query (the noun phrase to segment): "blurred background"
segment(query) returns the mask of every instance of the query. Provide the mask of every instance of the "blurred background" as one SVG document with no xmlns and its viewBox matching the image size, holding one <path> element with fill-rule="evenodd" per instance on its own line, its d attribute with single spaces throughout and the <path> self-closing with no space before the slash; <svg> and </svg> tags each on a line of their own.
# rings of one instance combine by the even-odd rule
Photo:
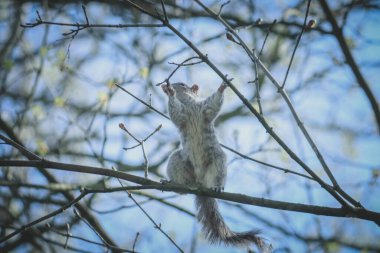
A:
<svg viewBox="0 0 380 253">
<path fill-rule="evenodd" d="M 162 24 L 158 20 L 132 7 L 125 1 L 71 1 L 0 1 L 0 133 L 19 143 L 41 156 L 54 161 L 108 168 L 114 167 L 121 171 L 143 177 L 146 163 L 141 147 L 123 150 L 139 144 L 117 125 L 122 122 L 133 136 L 141 140 L 150 135 L 161 123 L 163 127 L 143 144 L 149 165 L 149 178 L 157 181 L 164 178 L 167 158 L 179 145 L 178 133 L 171 121 L 140 101 L 167 115 L 167 98 L 157 84 L 165 81 L 179 63 L 197 54 L 167 27 L 114 27 L 119 24 Z M 314 20 L 302 34 L 285 86 L 294 107 L 339 184 L 347 193 L 369 210 L 380 212 L 380 152 L 378 99 L 380 95 L 380 1 L 338 1 L 311 1 L 308 20 Z M 107 252 L 107 244 L 116 244 L 119 248 L 140 252 L 179 252 L 177 248 L 157 229 L 125 192 L 90 194 L 80 201 L 80 206 L 73 207 L 1 244 L 1 252 Z M 224 106 L 215 124 L 220 142 L 241 154 L 277 167 L 265 166 L 225 149 L 228 159 L 228 175 L 225 191 L 261 198 L 329 207 L 340 207 L 339 203 L 313 180 L 291 173 L 284 173 L 279 168 L 307 174 L 269 134 L 257 119 L 231 90 L 226 89 Z M 261 110 L 265 119 L 291 150 L 319 176 L 330 183 L 316 155 L 303 135 L 282 96 L 260 69 L 256 72 L 256 67 L 242 47 L 226 36 L 226 29 L 193 1 L 164 1 L 169 22 L 184 35 L 222 71 L 257 110 Z M 259 229 L 276 252 L 380 252 L 380 228 L 374 223 L 366 220 L 320 216 L 233 203 L 219 200 L 221 213 L 233 230 Z M 48 170 L 49 175 L 35 168 L 2 167 L 0 171 L 0 237 L 65 205 L 73 195 L 78 197 L 80 188 L 119 187 L 118 179 L 80 173 Z M 255 53 L 282 85 L 295 46 L 302 29 L 308 1 L 265 1 L 245 0 L 231 2 L 222 8 L 221 14 Z M 134 197 L 153 219 L 186 252 L 244 252 L 244 249 L 210 244 L 203 236 L 194 215 L 194 196 L 154 190 L 132 191 Z M 200 97 L 207 97 L 219 87 L 221 79 L 206 63 L 180 67 L 169 81 L 200 85 Z M 2 143 L 0 150 L 1 159 L 26 159 L 18 150 Z M 133 1 L 155 15 L 163 12 L 159 1 Z M 217 13 L 225 1 L 203 1 L 210 8 Z M 110 27 L 90 27 L 82 29 L 74 24 L 87 24 L 106 24 Z M 322 6 L 324 2 L 329 5 L 330 17 Z M 39 20 L 56 23 L 38 24 Z M 129 94 L 118 88 L 115 83 L 123 87 Z M 339 26 L 334 30 L 333 22 Z"/>
</svg>

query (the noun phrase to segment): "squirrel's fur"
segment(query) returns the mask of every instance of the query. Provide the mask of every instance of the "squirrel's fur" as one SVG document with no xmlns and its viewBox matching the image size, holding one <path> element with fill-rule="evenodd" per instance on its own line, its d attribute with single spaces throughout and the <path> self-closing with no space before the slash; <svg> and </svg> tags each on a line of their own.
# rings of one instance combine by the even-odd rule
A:
<svg viewBox="0 0 380 253">
<path fill-rule="evenodd" d="M 217 91 L 207 98 L 203 100 L 199 100 L 197 96 L 198 86 L 194 85 L 190 87 L 182 83 L 177 83 L 170 85 L 163 85 L 162 88 L 169 98 L 168 107 L 171 120 L 179 130 L 182 147 L 171 154 L 167 168 L 168 177 L 173 182 L 190 186 L 200 186 L 213 189 L 221 192 L 224 188 L 226 176 L 226 156 L 219 143 L 216 136 L 214 126 L 214 121 L 220 111 L 223 101 L 223 92 L 226 87 L 223 83 Z M 262 238 L 259 237 L 257 231 L 253 231 L 238 233 L 231 231 L 224 221 L 220 213 L 215 199 L 207 197 L 196 196 L 197 218 L 203 227 L 203 231 L 208 239 L 212 243 L 223 243 L 231 245 L 247 246 L 253 242 L 261 251 L 266 251 L 267 248 Z"/>
</svg>

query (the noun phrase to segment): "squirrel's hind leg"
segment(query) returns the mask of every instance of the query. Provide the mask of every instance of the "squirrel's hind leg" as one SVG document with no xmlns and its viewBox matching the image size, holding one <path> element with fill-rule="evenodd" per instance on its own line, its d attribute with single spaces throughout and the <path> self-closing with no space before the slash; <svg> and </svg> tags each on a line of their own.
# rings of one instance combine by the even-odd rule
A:
<svg viewBox="0 0 380 253">
<path fill-rule="evenodd" d="M 195 179 L 194 170 L 193 166 L 189 160 L 181 154 L 181 150 L 177 150 L 173 152 L 169 158 L 167 169 L 167 174 L 170 180 L 171 181 L 175 183 L 186 185 L 188 186 L 195 185 Z"/>
<path fill-rule="evenodd" d="M 226 157 L 224 153 L 222 152 L 215 152 L 213 159 L 210 159 L 207 165 L 203 178 L 203 186 L 207 188 L 209 188 L 217 192 L 222 192 L 224 189 L 227 171 L 226 168 Z"/>
</svg>

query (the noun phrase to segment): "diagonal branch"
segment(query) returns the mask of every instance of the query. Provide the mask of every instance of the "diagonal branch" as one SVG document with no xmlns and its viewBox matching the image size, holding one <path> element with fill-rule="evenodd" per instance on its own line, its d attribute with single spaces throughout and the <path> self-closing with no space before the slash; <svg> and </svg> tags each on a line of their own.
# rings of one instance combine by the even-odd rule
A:
<svg viewBox="0 0 380 253">
<path fill-rule="evenodd" d="M 309 12 L 311 1 L 312 0 L 308 0 L 306 12 L 303 25 L 300 33 L 298 37 L 293 51 L 291 57 L 286 73 L 283 83 L 281 87 L 282 88 L 284 88 L 292 63 L 297 49 L 303 34 L 306 28 L 307 24 L 307 19 Z"/>
<path fill-rule="evenodd" d="M 41 158 L 28 150 L 20 144 L 21 142 L 16 136 L 13 132 L 11 128 L 9 128 L 7 124 L 0 118 L 0 129 L 4 129 L 9 135 L 16 138 L 12 140 L 0 134 L 0 139 L 11 145 L 16 148 L 26 157 L 30 160 L 38 160 Z M 102 227 L 96 218 L 88 212 L 87 208 L 82 205 L 76 204 L 78 209 L 88 221 L 102 236 L 106 240 L 108 244 L 112 245 L 117 246 L 117 245 L 113 240 Z M 39 168 L 40 173 L 51 183 L 59 183 L 54 176 L 44 169 L 43 168 Z M 61 192 L 68 201 L 72 201 L 75 197 L 69 192 Z M 118 252 L 116 249 L 114 252 Z"/>
<path fill-rule="evenodd" d="M 257 111 L 236 88 L 232 83 L 227 80 L 225 80 L 229 86 L 248 108 L 259 120 L 267 131 L 280 145 L 289 155 L 296 162 L 315 179 L 327 191 L 338 201 L 344 206 L 349 207 L 346 200 L 356 207 L 362 207 L 361 204 L 350 196 L 340 187 L 323 157 L 304 125 L 297 113 L 286 91 L 282 88 L 280 84 L 256 55 L 255 53 L 251 51 L 240 37 L 235 31 L 223 18 L 212 11 L 199 0 L 195 0 L 210 16 L 222 23 L 229 32 L 234 35 L 234 36 L 247 53 L 253 62 L 257 62 L 260 67 L 268 78 L 276 87 L 288 106 L 301 131 L 316 155 L 326 173 L 333 184 L 334 188 L 331 188 L 293 152 L 286 144 L 273 130 L 262 116 Z M 204 61 L 223 79 L 225 79 L 222 73 L 216 66 L 207 59 Z M 202 54 L 194 45 L 187 43 L 188 39 L 184 38 L 187 40 L 182 39 L 198 53 Z M 171 24 L 166 24 L 172 31 L 176 33 L 173 29 L 168 26 Z"/>
<path fill-rule="evenodd" d="M 185 253 L 184 252 L 180 246 L 173 240 L 171 236 L 161 228 L 161 224 L 159 224 L 153 219 L 151 215 L 148 214 L 148 213 L 133 196 L 130 191 L 129 192 L 127 188 L 125 191 L 130 199 L 134 202 L 134 203 L 143 213 L 154 225 L 154 227 L 160 231 L 181 253 Z M 119 183 L 123 188 L 124 186 L 123 182 L 119 179 L 117 179 Z M 112 169 L 115 170 L 115 168 Z M 146 176 L 145 178 L 147 178 Z"/>
<path fill-rule="evenodd" d="M 56 216 L 63 212 L 72 206 L 76 204 L 89 193 L 85 188 L 81 193 L 80 195 L 73 199 L 63 206 L 54 211 L 35 220 L 25 225 L 24 225 L 5 236 L 0 238 L 0 243 L 2 243 L 25 231 L 30 228 L 36 225 L 37 224 Z M 113 246 L 108 244 L 106 240 L 104 242 L 108 248 L 113 249 L 120 252 L 133 252 L 135 251 L 126 250 L 116 247 Z M 95 232 L 98 233 L 97 229 Z"/>
<path fill-rule="evenodd" d="M 321 6 L 325 14 L 327 19 L 330 23 L 332 27 L 333 32 L 332 33 L 336 38 L 338 42 L 343 54 L 346 59 L 347 63 L 350 67 L 359 85 L 363 90 L 367 97 L 371 105 L 376 122 L 379 135 L 380 133 L 380 109 L 377 100 L 370 87 L 366 80 L 362 74 L 346 42 L 345 38 L 343 34 L 342 28 L 339 27 L 335 18 L 326 0 L 320 0 Z"/>
<path fill-rule="evenodd" d="M 233 91 L 246 106 L 256 117 L 267 131 L 289 155 L 296 162 L 306 171 L 328 192 L 344 207 L 348 209 L 353 209 L 335 190 L 325 182 L 308 166 L 299 158 L 277 134 L 273 130 L 266 120 L 249 102 L 215 64 L 208 59 L 207 55 L 203 54 L 192 42 L 173 26 L 171 23 L 159 16 L 158 17 L 146 11 L 140 6 L 130 0 L 124 0 L 127 2 L 133 7 L 154 18 L 158 19 L 165 25 L 184 42 L 198 55 L 200 59 L 208 65 Z M 284 98 L 297 122 L 298 125 L 315 152 L 323 167 L 335 187 L 339 189 L 341 194 L 356 207 L 362 207 L 361 204 L 353 199 L 340 188 L 336 182 L 329 168 L 328 168 L 319 151 L 300 120 L 287 94 L 281 86 L 269 71 L 253 52 L 252 53 L 242 40 L 225 20 L 221 16 L 216 14 L 202 3 L 198 0 L 194 1 L 199 5 L 210 15 L 222 23 L 227 29 L 232 34 L 237 38 L 252 60 L 257 62 L 267 76 L 279 90 L 280 93 Z"/>
</svg>

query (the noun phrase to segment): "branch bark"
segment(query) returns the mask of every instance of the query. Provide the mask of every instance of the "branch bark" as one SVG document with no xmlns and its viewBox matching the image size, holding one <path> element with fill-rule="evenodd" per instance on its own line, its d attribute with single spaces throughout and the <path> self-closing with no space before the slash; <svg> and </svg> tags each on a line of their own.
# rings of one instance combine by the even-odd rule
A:
<svg viewBox="0 0 380 253">
<path fill-rule="evenodd" d="M 336 21 L 332 12 L 326 0 L 320 0 L 320 4 L 325 14 L 327 19 L 330 23 L 332 27 L 333 32 L 332 33 L 336 38 L 348 65 L 349 65 L 359 85 L 363 90 L 369 101 L 372 108 L 376 123 L 379 135 L 380 135 L 380 109 L 376 99 L 369 85 L 364 77 L 361 72 L 347 44 L 343 34 L 342 28 L 338 26 L 337 21 Z"/>
<path fill-rule="evenodd" d="M 206 188 L 200 188 L 184 187 L 184 186 L 172 183 L 167 183 L 163 184 L 158 182 L 121 172 L 103 168 L 64 163 L 57 162 L 46 160 L 0 160 L 0 166 L 21 167 L 30 168 L 34 167 L 39 168 L 77 172 L 97 175 L 108 176 L 135 183 L 144 186 L 143 189 L 154 189 L 162 191 L 166 191 L 192 194 L 201 196 L 205 196 L 239 203 L 264 207 L 275 209 L 307 213 L 318 215 L 338 217 L 349 217 L 372 221 L 380 226 L 380 213 L 367 210 L 363 208 L 336 208 L 285 202 L 253 197 L 241 194 L 222 192 L 224 193 L 218 193 Z M 111 192 L 108 190 L 100 189 L 102 190 L 93 190 L 92 193 Z M 116 191 L 123 190 L 119 186 Z"/>
<path fill-rule="evenodd" d="M 12 136 L 12 140 L 0 134 L 0 139 L 8 143 L 19 150 L 27 159 L 32 160 L 40 160 L 40 157 L 31 152 L 24 148 L 20 141 L 14 133 L 12 129 L 0 118 L 0 128 L 10 136 Z M 113 240 L 103 228 L 95 217 L 89 213 L 86 207 L 78 203 L 77 208 L 81 214 L 102 237 L 108 244 L 116 247 L 117 249 L 117 244 Z M 38 171 L 51 183 L 59 183 L 55 177 L 47 171 L 42 168 Z M 69 192 L 63 192 L 64 197 L 69 201 L 72 201 L 76 198 Z M 120 251 L 113 250 L 113 252 L 118 252 Z"/>
</svg>

